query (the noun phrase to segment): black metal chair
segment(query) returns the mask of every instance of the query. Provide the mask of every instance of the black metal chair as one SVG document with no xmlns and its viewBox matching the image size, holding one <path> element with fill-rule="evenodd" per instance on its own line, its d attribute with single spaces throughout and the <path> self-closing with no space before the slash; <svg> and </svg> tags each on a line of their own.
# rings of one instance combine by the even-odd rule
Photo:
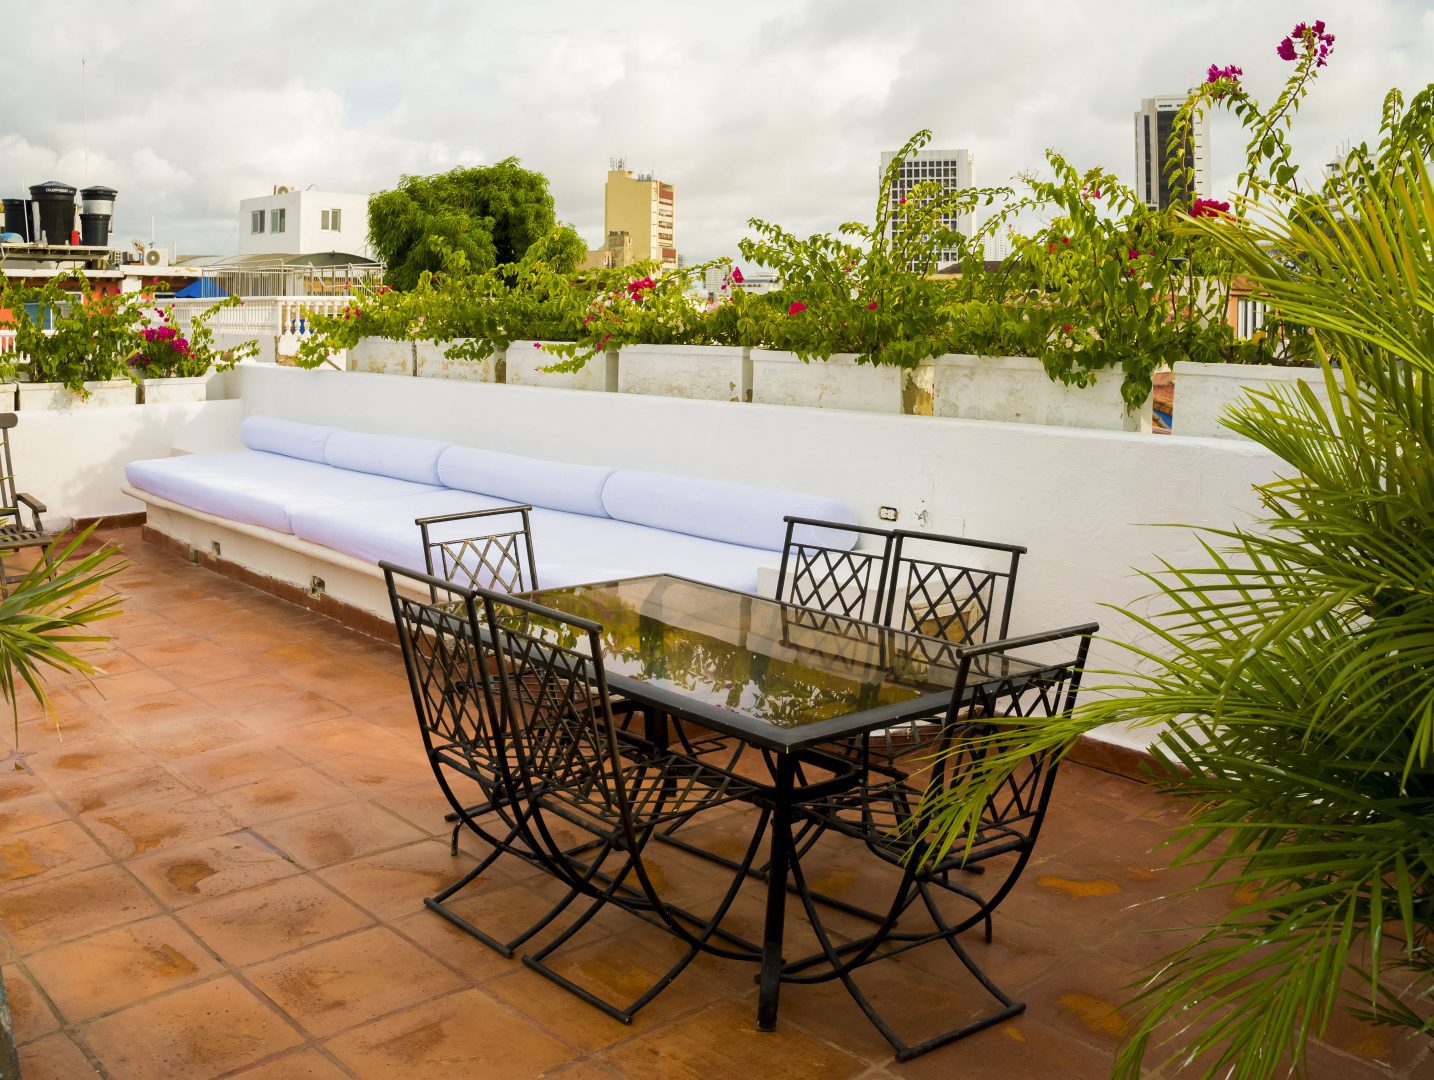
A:
<svg viewBox="0 0 1434 1080">
<path fill-rule="evenodd" d="M 738 893 L 765 833 L 767 810 L 760 810 L 756 831 L 725 892 L 708 916 L 694 916 L 667 901 L 643 855 L 658 829 L 755 795 L 755 786 L 665 746 L 659 738 L 638 739 L 616 727 L 603 664 L 598 624 L 489 591 L 480 589 L 495 660 L 507 677 L 484 685 L 498 697 L 508 751 L 500 756 L 525 842 L 554 877 L 589 900 L 584 911 L 523 963 L 619 1021 L 628 1022 L 702 952 L 747 961 L 760 959 L 757 947 L 721 932 L 720 924 Z M 556 970 L 548 960 L 608 906 L 623 910 L 669 933 L 687 946 L 682 955 L 654 984 L 626 1005 L 610 1002 Z M 563 830 L 589 835 L 591 843 L 573 845 L 557 838 Z"/>
<path fill-rule="evenodd" d="M 1000 717 L 1040 718 L 1067 715 L 1073 710 L 1095 623 L 1040 634 L 951 648 L 959 660 L 953 693 L 924 791 L 915 791 L 902 777 L 883 784 L 872 781 L 855 793 L 797 807 L 797 817 L 817 825 L 824 844 L 796 850 L 791 873 L 822 950 L 785 966 L 782 980 L 796 984 L 838 979 L 904 1061 L 1020 1014 L 1026 1006 L 1004 993 L 984 972 L 959 939 L 963 932 L 982 925 L 990 943 L 992 914 L 1011 891 L 1031 857 L 1048 805 L 1060 757 L 1052 751 L 1032 752 L 1012 776 L 983 802 L 979 825 L 968 846 L 962 836 L 944 854 L 932 825 L 933 807 L 961 799 L 964 784 L 989 748 L 981 740 L 998 730 Z M 942 943 L 997 1001 L 996 1010 L 951 1030 L 909 1044 L 900 1037 L 856 984 L 857 973 L 869 965 L 927 945 Z M 871 934 L 838 944 L 826 927 L 803 863 L 814 861 L 834 836 L 853 838 L 899 873 L 899 882 L 889 906 L 868 915 L 879 924 Z M 1037 648 L 1059 650 L 1060 658 L 1031 667 L 1009 654 Z M 938 898 L 953 897 L 965 909 L 954 917 L 943 911 Z M 929 919 L 927 927 L 911 929 L 909 919 L 920 907 Z M 955 872 L 985 870 L 979 877 Z"/>
<path fill-rule="evenodd" d="M 532 509 L 531 505 L 515 505 L 415 519 L 420 530 L 428 574 L 463 585 L 490 588 L 509 593 L 527 592 L 538 587 L 529 516 Z M 511 526 L 469 536 L 439 539 L 434 536 L 434 526 L 469 521 Z M 511 527 L 515 514 L 519 520 L 517 527 Z"/>
<path fill-rule="evenodd" d="M 40 516 L 48 512 L 48 508 L 32 495 L 17 490 L 14 474 L 9 433 L 18 423 L 18 415 L 13 413 L 0 413 L 0 465 L 4 466 L 0 478 L 0 595 L 6 595 L 10 585 L 23 578 L 23 574 L 10 575 L 4 568 L 4 557 L 31 548 L 46 549 L 58 535 L 44 526 Z"/>
<path fill-rule="evenodd" d="M 445 889 L 424 901 L 427 907 L 508 958 L 522 943 L 545 926 L 579 895 L 573 889 L 539 921 L 506 941 L 495 938 L 450 908 L 447 902 L 480 877 L 504 854 L 542 865 L 524 841 L 519 809 L 511 803 L 498 713 L 492 703 L 491 686 L 500 668 L 484 641 L 477 597 L 471 590 L 439 578 L 387 563 L 382 564 L 426 755 L 456 821 L 453 852 L 456 856 L 458 831 L 467 828 L 490 848 L 474 867 Z M 427 602 L 415 597 L 427 593 Z"/>
</svg>

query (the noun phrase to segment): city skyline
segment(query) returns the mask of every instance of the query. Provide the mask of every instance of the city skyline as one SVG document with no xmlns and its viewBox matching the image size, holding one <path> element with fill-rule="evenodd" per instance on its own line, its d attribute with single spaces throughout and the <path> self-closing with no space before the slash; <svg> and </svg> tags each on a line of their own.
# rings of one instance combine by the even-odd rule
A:
<svg viewBox="0 0 1434 1080">
<path fill-rule="evenodd" d="M 660 25 L 621 5 L 600 15 L 559 0 L 512 6 L 448 2 L 411 5 L 395 25 L 391 7 L 355 4 L 337 21 L 327 12 L 259 2 L 238 9 L 157 3 L 127 8 L 79 0 L 72 14 L 85 29 L 83 73 L 79 45 L 57 50 L 39 4 L 19 4 L 7 38 L 9 61 L 0 78 L 12 110 L 0 143 L 4 195 L 48 179 L 116 187 L 115 242 L 151 237 L 195 255 L 238 251 L 237 204 L 281 184 L 358 193 L 392 188 L 404 173 L 422 175 L 513 156 L 549 177 L 560 218 L 575 225 L 591 248 L 602 244 L 604 167 L 614 152 L 682 189 L 680 249 L 690 261 L 733 254 L 751 216 L 772 220 L 801 235 L 871 216 L 877 196 L 871 161 L 921 128 L 933 129 L 933 145 L 967 147 L 981 160 L 981 183 L 1001 184 L 1021 170 L 1041 168 L 1043 149 L 1053 146 L 1083 168 L 1101 164 L 1132 186 L 1131 103 L 1200 81 L 1208 64 L 1239 64 L 1251 92 L 1268 104 L 1288 70 L 1273 50 L 1292 24 L 1311 15 L 1305 4 L 1172 3 L 916 5 L 899 20 L 873 20 L 867 7 L 842 0 L 770 8 L 735 0 L 715 23 L 705 12 L 671 9 Z M 1434 78 L 1434 12 L 1402 0 L 1330 1 L 1318 13 L 1340 38 L 1339 51 L 1301 111 L 1295 158 L 1313 177 L 1339 144 L 1373 136 L 1384 92 L 1393 84 L 1411 93 Z M 1232 184 L 1244 139 L 1229 117 L 1217 115 L 1211 125 L 1216 194 Z"/>
</svg>

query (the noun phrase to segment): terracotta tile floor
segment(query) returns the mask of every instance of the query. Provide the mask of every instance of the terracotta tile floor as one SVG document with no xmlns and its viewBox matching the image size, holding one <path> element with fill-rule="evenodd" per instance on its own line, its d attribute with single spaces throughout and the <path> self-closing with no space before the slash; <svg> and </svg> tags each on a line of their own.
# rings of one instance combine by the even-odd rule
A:
<svg viewBox="0 0 1434 1080">
<path fill-rule="evenodd" d="M 385 1078 L 653 1078 L 1102 1077 L 1128 1020 L 1117 1007 L 1124 985 L 1181 936 L 1159 932 L 1227 902 L 1223 897 L 1160 899 L 1189 881 L 1161 871 L 1151 848 L 1167 837 L 1175 809 L 1139 784 L 1073 765 L 1062 773 L 1038 856 L 998 917 L 995 944 L 974 946 L 994 977 L 1030 1005 L 1025 1016 L 903 1066 L 891 1053 L 839 987 L 786 987 L 779 1033 L 757 1034 L 750 969 L 703 958 L 628 1028 L 604 1017 L 514 961 L 504 960 L 425 909 L 421 901 L 471 866 L 472 850 L 449 856 L 442 801 L 422 756 L 397 650 L 146 546 L 134 530 L 112 533 L 132 565 L 116 582 L 126 599 L 98 680 L 58 682 L 52 698 L 60 731 L 22 703 L 22 743 L 29 771 L 0 774 L 0 952 L 26 1078 Z M 1343 1019 L 1311 1056 L 1313 1077 L 1434 1076 L 1427 1046 Z M 567 963 L 583 977 L 622 993 L 665 965 L 673 944 L 639 924 L 605 916 Z M 870 972 L 877 997 L 911 1002 L 902 1018 L 916 1025 L 977 999 L 940 955 Z M 458 907 L 491 923 L 517 925 L 550 902 L 550 883 L 500 863 Z M 815 869 L 824 887 L 857 895 L 885 883 L 857 854 L 836 853 Z M 709 868 L 673 853 L 658 868 L 697 896 L 717 883 Z M 760 928 L 761 896 L 753 889 L 732 912 L 738 930 Z M 736 816 L 707 827 L 709 843 L 739 844 Z M 793 913 L 794 949 L 807 928 Z"/>
</svg>

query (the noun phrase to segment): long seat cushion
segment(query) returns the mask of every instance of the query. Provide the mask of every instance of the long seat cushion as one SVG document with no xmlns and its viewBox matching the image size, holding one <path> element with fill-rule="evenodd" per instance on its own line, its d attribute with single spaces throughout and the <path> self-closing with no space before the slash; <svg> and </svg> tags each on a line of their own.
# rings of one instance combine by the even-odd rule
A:
<svg viewBox="0 0 1434 1080">
<path fill-rule="evenodd" d="M 453 444 L 436 440 L 338 430 L 325 443 L 324 459 L 327 463 L 341 469 L 396 478 L 432 486 L 443 486 L 438 470 L 439 457 Z"/>
<path fill-rule="evenodd" d="M 243 420 L 240 427 L 240 437 L 243 445 L 249 449 L 320 463 L 326 462 L 325 449 L 329 439 L 340 430 L 330 426 L 310 424 L 263 416 L 250 416 Z"/>
<path fill-rule="evenodd" d="M 786 528 L 783 517 L 789 515 L 856 525 L 855 511 L 841 500 L 816 495 L 636 470 L 616 470 L 603 487 L 603 505 L 608 515 L 618 520 L 747 547 L 779 551 L 784 547 Z M 794 540 L 845 549 L 854 546 L 855 536 L 801 525 L 794 532 Z"/>
<path fill-rule="evenodd" d="M 758 568 L 774 564 L 773 551 L 710 540 L 605 518 L 535 507 L 530 518 L 539 583 L 545 588 L 662 572 L 690 577 L 749 592 L 756 591 Z M 330 502 L 296 509 L 293 514 L 294 535 L 370 563 L 385 560 L 421 569 L 425 564 L 416 518 L 508 505 L 509 501 L 464 491 L 452 490 L 346 504 Z M 434 526 L 435 539 L 452 539 L 517 526 L 517 521 L 484 519 Z"/>
<path fill-rule="evenodd" d="M 182 505 L 219 517 L 291 533 L 291 513 L 298 508 L 332 502 L 344 503 L 418 494 L 438 489 L 413 482 L 340 469 L 317 462 L 264 451 L 247 450 L 225 453 L 208 453 L 132 462 L 126 466 L 126 478 L 132 486 Z"/>
<path fill-rule="evenodd" d="M 447 487 L 502 498 L 514 503 L 526 504 L 591 516 L 607 516 L 603 503 L 604 486 L 615 470 L 609 467 L 566 463 L 526 457 L 482 449 L 454 446 L 444 452 L 438 463 L 438 481 Z"/>
</svg>

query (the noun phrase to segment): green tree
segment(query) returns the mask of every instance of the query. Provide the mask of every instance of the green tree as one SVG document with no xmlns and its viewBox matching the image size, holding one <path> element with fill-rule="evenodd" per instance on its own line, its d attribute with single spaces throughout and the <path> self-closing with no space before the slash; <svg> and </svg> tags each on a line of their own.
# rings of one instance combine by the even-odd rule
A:
<svg viewBox="0 0 1434 1080">
<path fill-rule="evenodd" d="M 396 189 L 377 193 L 369 201 L 370 239 L 376 254 L 386 265 L 388 283 L 402 290 L 414 288 L 422 271 L 439 272 L 453 252 L 460 252 L 474 271 L 517 262 L 533 243 L 557 229 L 553 200 L 544 174 L 521 167 L 517 158 L 507 158 L 493 165 L 457 168 L 431 177 L 404 176 Z M 570 226 L 560 227 L 560 247 L 566 270 L 577 266 L 586 250 L 583 241 Z"/>
</svg>

